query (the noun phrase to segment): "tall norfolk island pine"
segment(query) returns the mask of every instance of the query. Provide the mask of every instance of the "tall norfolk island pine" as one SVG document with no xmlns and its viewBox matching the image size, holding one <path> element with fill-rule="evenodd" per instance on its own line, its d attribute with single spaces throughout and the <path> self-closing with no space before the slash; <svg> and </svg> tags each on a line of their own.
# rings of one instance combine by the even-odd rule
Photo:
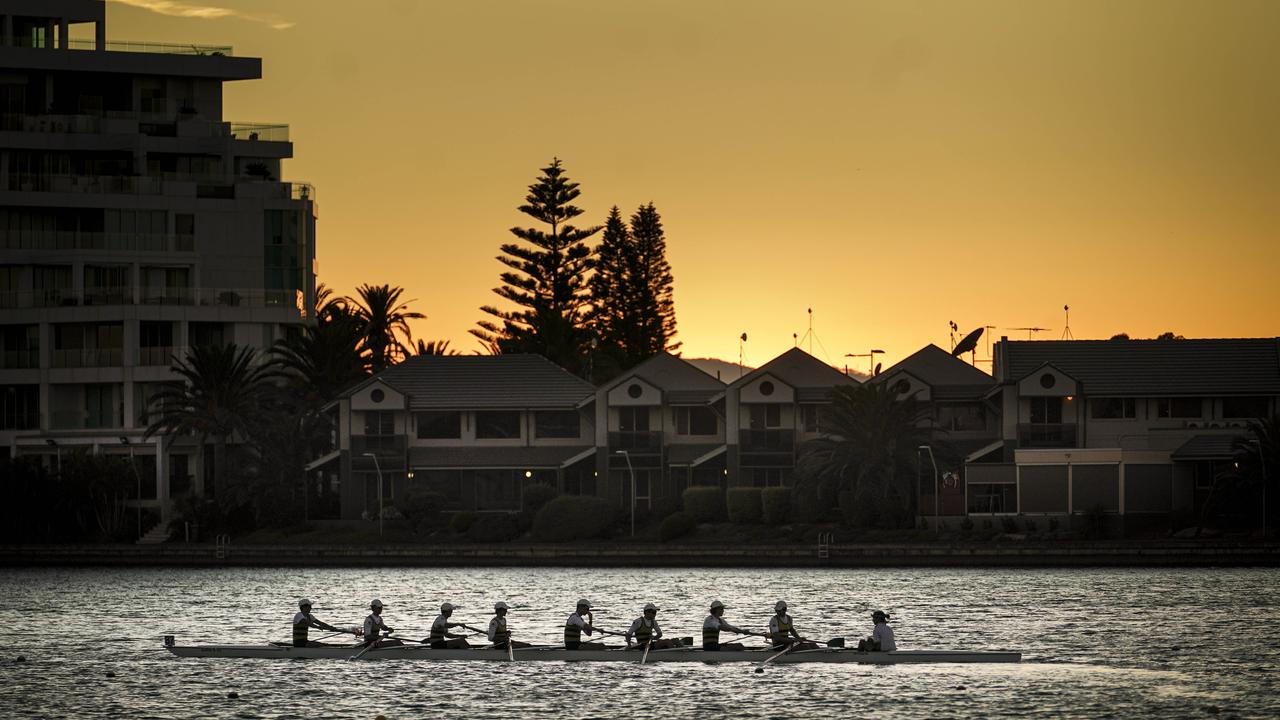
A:
<svg viewBox="0 0 1280 720">
<path fill-rule="evenodd" d="M 493 291 L 518 307 L 509 311 L 486 305 L 480 309 L 495 319 L 482 321 L 471 332 L 494 353 L 539 353 L 575 374 L 582 374 L 586 358 L 589 332 L 584 328 L 588 301 L 587 280 L 592 252 L 585 241 L 599 231 L 599 227 L 577 228 L 569 222 L 583 211 L 572 203 L 579 195 L 578 185 L 565 176 L 559 160 L 555 159 L 530 188 L 525 204 L 519 210 L 550 228 L 511 228 L 511 233 L 524 243 L 504 243 L 497 259 L 509 268 L 499 276 L 503 284 Z"/>
</svg>

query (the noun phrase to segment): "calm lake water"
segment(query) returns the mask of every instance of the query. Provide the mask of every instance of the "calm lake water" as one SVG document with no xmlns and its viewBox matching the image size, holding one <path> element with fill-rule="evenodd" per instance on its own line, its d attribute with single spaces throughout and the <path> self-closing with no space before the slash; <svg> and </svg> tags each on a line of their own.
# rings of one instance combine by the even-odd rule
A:
<svg viewBox="0 0 1280 720">
<path fill-rule="evenodd" d="M 0 714 L 7 717 L 102 718 L 312 718 L 526 717 L 547 714 L 582 718 L 809 717 L 1276 717 L 1280 709 L 1280 569 L 957 570 L 927 569 L 761 571 L 714 569 L 285 569 L 0 569 Z M 762 628 L 777 598 L 788 600 L 800 631 L 813 638 L 860 637 L 870 631 L 869 610 L 880 607 L 892 613 L 900 649 L 1020 649 L 1025 661 L 1018 665 L 788 665 L 757 675 L 745 664 L 493 663 L 461 662 L 178 659 L 162 649 L 162 635 L 175 634 L 180 644 L 285 641 L 299 595 L 316 601 L 315 615 L 332 624 L 358 624 L 373 596 L 388 604 L 384 616 L 399 635 L 422 638 L 441 601 L 463 605 L 454 619 L 486 626 L 494 601 L 508 601 L 517 638 L 535 642 L 555 642 L 576 598 L 586 596 L 603 609 L 595 615 L 599 626 L 623 630 L 646 600 L 664 608 L 658 618 L 668 635 L 697 635 L 710 600 L 721 599 L 733 624 Z"/>
</svg>

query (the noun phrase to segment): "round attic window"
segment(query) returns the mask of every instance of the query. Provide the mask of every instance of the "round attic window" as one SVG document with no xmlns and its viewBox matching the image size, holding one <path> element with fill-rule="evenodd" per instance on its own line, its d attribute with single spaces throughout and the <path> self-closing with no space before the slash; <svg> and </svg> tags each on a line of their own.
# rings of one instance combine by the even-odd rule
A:
<svg viewBox="0 0 1280 720">
<path fill-rule="evenodd" d="M 769 396 L 774 393 L 775 387 L 771 381 L 766 380 L 760 384 L 759 389 L 762 396 Z"/>
<path fill-rule="evenodd" d="M 643 387 L 636 383 L 634 383 L 628 386 L 627 391 L 628 396 L 634 399 L 637 399 L 641 397 L 643 393 Z"/>
<path fill-rule="evenodd" d="M 385 394 L 383 390 L 379 388 L 376 388 L 371 391 L 369 396 L 371 401 L 375 403 L 381 403 L 385 398 Z"/>
<path fill-rule="evenodd" d="M 895 393 L 901 395 L 908 393 L 911 387 L 910 382 L 904 379 L 902 379 L 895 383 L 893 387 Z"/>
<path fill-rule="evenodd" d="M 1053 387 L 1056 383 L 1056 377 L 1051 373 L 1043 373 L 1039 379 L 1039 382 L 1042 388 L 1049 389 Z"/>
</svg>

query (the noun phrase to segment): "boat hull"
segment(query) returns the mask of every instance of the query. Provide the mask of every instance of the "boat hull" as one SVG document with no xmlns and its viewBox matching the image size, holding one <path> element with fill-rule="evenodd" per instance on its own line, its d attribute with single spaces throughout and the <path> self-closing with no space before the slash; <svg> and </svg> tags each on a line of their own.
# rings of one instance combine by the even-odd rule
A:
<svg viewBox="0 0 1280 720">
<path fill-rule="evenodd" d="M 454 661 L 510 661 L 506 649 L 433 649 L 418 645 L 377 648 L 361 653 L 361 647 L 314 647 L 298 648 L 274 645 L 208 645 L 204 646 L 173 646 L 166 648 L 178 657 L 291 659 L 350 659 L 358 654 L 360 660 L 399 659 Z M 1016 663 L 1021 661 L 1021 653 L 990 651 L 917 651 L 865 652 L 854 649 L 824 649 L 789 652 L 772 660 L 771 664 L 814 663 L 900 664 L 907 663 Z M 569 650 L 558 648 L 515 648 L 512 658 L 516 661 L 640 662 L 643 653 L 621 649 L 595 650 Z M 675 648 L 650 651 L 646 662 L 762 662 L 776 653 L 770 649 L 706 652 L 697 648 Z"/>
</svg>

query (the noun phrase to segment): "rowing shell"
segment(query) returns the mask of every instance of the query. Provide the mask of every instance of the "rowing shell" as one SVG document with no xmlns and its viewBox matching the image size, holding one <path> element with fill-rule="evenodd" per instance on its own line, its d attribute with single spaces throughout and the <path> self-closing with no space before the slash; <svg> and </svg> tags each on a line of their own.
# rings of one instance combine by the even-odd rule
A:
<svg viewBox="0 0 1280 720">
<path fill-rule="evenodd" d="M 771 663 L 851 663 L 874 664 L 924 663 L 1016 663 L 1021 661 L 1021 653 L 992 651 L 909 651 L 867 652 L 854 649 L 821 648 L 812 650 L 800 650 L 782 655 Z M 360 646 L 352 647 L 333 646 L 296 648 L 291 646 L 266 645 L 227 645 L 167 646 L 168 650 L 178 657 L 251 658 L 348 659 L 360 651 Z M 360 659 L 392 659 L 510 661 L 507 649 L 435 649 L 416 645 L 375 648 L 361 654 Z M 510 660 L 523 661 L 640 662 L 641 653 L 624 649 L 574 650 L 554 648 L 516 648 Z M 686 647 L 656 650 L 649 653 L 647 662 L 761 662 L 775 653 L 770 649 L 710 652 Z"/>
</svg>

